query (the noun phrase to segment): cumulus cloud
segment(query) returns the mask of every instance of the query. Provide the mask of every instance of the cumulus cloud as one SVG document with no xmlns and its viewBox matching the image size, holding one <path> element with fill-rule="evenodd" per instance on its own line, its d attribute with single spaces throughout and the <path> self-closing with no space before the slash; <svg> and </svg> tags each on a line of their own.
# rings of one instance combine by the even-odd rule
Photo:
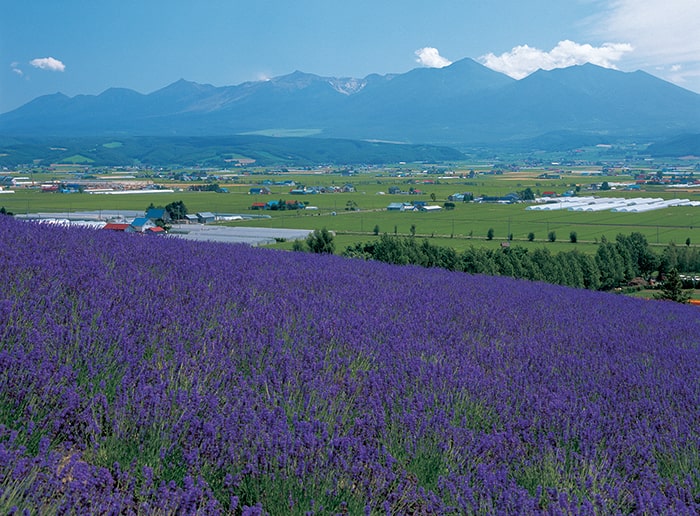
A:
<svg viewBox="0 0 700 516">
<path fill-rule="evenodd" d="M 560 41 L 551 51 L 546 51 L 526 45 L 516 46 L 510 51 L 498 56 L 492 53 L 479 57 L 480 62 L 491 69 L 502 72 L 516 79 L 520 79 L 539 69 L 548 70 L 589 63 L 608 68 L 616 68 L 615 62 L 619 61 L 625 54 L 632 51 L 633 47 L 627 43 L 606 43 L 599 47 L 595 47 L 589 44 L 581 44 L 568 40 Z"/>
<path fill-rule="evenodd" d="M 423 66 L 433 68 L 442 68 L 450 65 L 452 62 L 439 54 L 438 48 L 429 47 L 425 47 L 414 51 L 417 57 L 416 61 Z"/>
<path fill-rule="evenodd" d="M 65 65 L 61 61 L 56 59 L 52 57 L 48 57 L 44 58 L 39 58 L 33 59 L 30 63 L 33 67 L 45 70 L 63 72 L 65 69 Z"/>
</svg>

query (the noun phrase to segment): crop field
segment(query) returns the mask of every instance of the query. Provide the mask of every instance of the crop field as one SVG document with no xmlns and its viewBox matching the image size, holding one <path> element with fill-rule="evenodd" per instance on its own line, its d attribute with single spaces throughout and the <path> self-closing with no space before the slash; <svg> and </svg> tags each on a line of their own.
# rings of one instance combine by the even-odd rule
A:
<svg viewBox="0 0 700 516">
<path fill-rule="evenodd" d="M 684 244 L 689 238 L 691 245 L 700 244 L 700 207 L 677 207 L 645 213 L 580 212 L 558 211 L 546 212 L 526 211 L 527 204 L 501 205 L 456 202 L 454 209 L 437 212 L 391 212 L 386 209 L 390 203 L 419 201 L 442 206 L 452 194 L 460 192 L 496 196 L 531 188 L 533 192 L 555 191 L 560 194 L 578 185 L 582 195 L 593 195 L 585 189 L 589 184 L 607 181 L 613 184 L 633 181 L 630 175 L 593 177 L 570 174 L 558 179 L 539 179 L 540 170 L 489 175 L 477 174 L 474 178 L 437 176 L 422 174 L 411 168 L 398 168 L 390 174 L 385 171 L 367 171 L 351 177 L 312 171 L 296 171 L 274 175 L 260 170 L 254 175 L 230 177 L 221 181 L 228 193 L 198 192 L 186 190 L 193 184 L 155 179 L 157 183 L 176 192 L 125 195 L 63 194 L 18 189 L 15 194 L 0 196 L 0 205 L 14 213 L 51 212 L 65 214 L 88 210 L 144 210 L 150 203 L 161 206 L 182 200 L 190 212 L 206 211 L 218 213 L 255 214 L 264 213 L 269 219 L 229 223 L 251 226 L 316 229 L 325 227 L 350 244 L 371 239 L 375 232 L 404 235 L 414 234 L 460 250 L 470 246 L 496 246 L 509 237 L 523 246 L 546 246 L 555 251 L 571 248 L 570 239 L 572 233 L 576 234 L 577 248 L 584 252 L 595 252 L 597 242 L 604 238 L 613 239 L 618 233 L 641 232 L 651 245 Z M 700 201 L 700 192 L 651 186 L 642 191 L 615 190 L 594 193 L 599 196 L 683 198 Z M 348 183 L 353 185 L 355 192 L 308 195 L 291 195 L 289 186 L 273 184 L 285 180 L 309 187 L 340 187 Z M 294 211 L 251 211 L 252 203 L 279 199 L 300 201 L 317 209 Z M 249 195 L 250 188 L 269 183 L 270 195 Z M 33 178 L 38 182 L 54 180 L 59 176 L 44 173 Z M 493 229 L 493 241 L 485 240 L 489 229 Z M 388 194 L 391 187 L 398 188 L 404 193 Z M 289 248 L 292 244 L 281 242 L 274 247 Z M 420 193 L 406 193 L 412 189 Z"/>
<path fill-rule="evenodd" d="M 700 509 L 700 317 L 697 307 L 493 277 L 235 245 L 195 242 L 41 224 L 0 216 L 0 513 L 54 514 L 697 514 Z"/>
</svg>

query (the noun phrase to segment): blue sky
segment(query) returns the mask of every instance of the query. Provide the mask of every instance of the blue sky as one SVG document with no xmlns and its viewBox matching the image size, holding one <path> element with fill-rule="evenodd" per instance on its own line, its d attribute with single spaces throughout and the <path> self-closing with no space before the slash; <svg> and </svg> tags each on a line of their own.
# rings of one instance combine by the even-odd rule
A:
<svg viewBox="0 0 700 516">
<path fill-rule="evenodd" d="M 147 94 L 182 78 L 221 87 L 283 75 L 299 70 L 317 75 L 361 78 L 372 73 L 401 73 L 420 66 L 443 66 L 467 56 L 518 79 L 541 67 L 546 69 L 588 62 L 627 71 L 642 70 L 700 93 L 700 0 L 432 0 L 391 2 L 383 0 L 204 0 L 185 2 L 166 0 L 4 0 L 0 20 L 0 112 L 9 111 L 40 95 L 62 92 L 67 95 L 98 94 L 110 87 L 125 87 Z"/>
</svg>

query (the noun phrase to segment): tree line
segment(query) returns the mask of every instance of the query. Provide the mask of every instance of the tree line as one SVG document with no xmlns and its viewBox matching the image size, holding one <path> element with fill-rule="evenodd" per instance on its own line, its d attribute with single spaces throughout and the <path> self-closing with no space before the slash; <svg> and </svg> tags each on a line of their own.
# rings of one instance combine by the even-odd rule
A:
<svg viewBox="0 0 700 516">
<path fill-rule="evenodd" d="M 602 239 L 595 254 L 586 254 L 575 250 L 552 253 L 546 248 L 530 249 L 515 245 L 498 248 L 471 247 L 460 252 L 448 247 L 434 245 L 426 239 L 420 240 L 413 237 L 402 237 L 385 234 L 372 241 L 348 246 L 341 254 L 348 257 L 376 260 L 394 264 L 414 264 L 426 267 L 436 267 L 476 274 L 498 275 L 594 290 L 609 290 L 629 285 L 636 277 L 647 281 L 655 277 L 665 277 L 670 271 L 681 272 L 700 271 L 700 253 L 696 248 L 676 246 L 670 243 L 659 255 L 653 251 L 644 235 L 635 231 L 629 235 L 618 234 L 614 241 Z"/>
</svg>

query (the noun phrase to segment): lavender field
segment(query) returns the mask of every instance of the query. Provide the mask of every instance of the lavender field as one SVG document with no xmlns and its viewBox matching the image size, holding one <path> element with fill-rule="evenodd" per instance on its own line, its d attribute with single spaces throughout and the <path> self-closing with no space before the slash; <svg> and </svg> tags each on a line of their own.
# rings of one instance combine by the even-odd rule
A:
<svg viewBox="0 0 700 516">
<path fill-rule="evenodd" d="M 0 512 L 91 514 L 627 514 L 697 514 L 700 508 L 700 311 L 695 307 L 499 278 L 226 244 L 202 243 L 85 229 L 52 227 L 1 217 L 0 222 Z"/>
</svg>

